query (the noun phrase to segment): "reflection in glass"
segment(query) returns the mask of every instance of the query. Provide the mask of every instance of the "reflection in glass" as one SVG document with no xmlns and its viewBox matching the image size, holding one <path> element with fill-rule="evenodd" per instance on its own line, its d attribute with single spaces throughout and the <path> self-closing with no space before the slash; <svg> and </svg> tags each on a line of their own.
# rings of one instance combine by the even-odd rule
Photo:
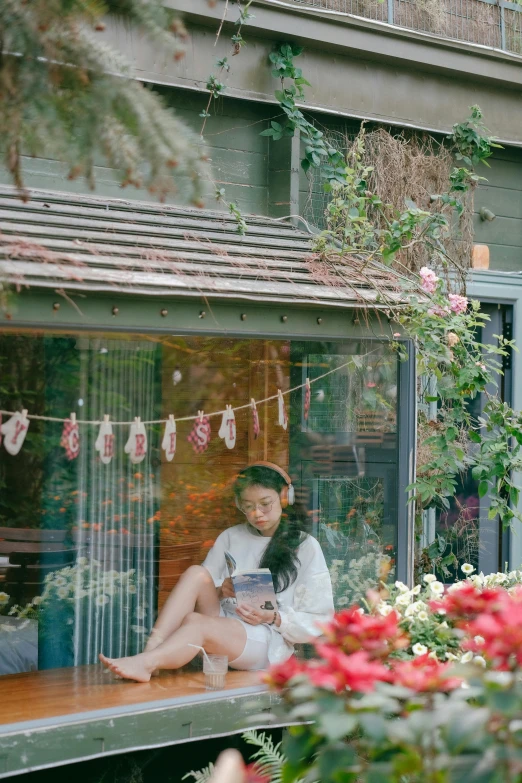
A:
<svg viewBox="0 0 522 783">
<path fill-rule="evenodd" d="M 142 650 L 158 612 L 188 566 L 201 564 L 222 531 L 245 521 L 231 494 L 232 481 L 241 469 L 259 459 L 274 462 L 290 473 L 298 502 L 304 509 L 306 530 L 319 542 L 329 570 L 337 609 L 361 600 L 368 588 L 395 575 L 397 503 L 397 356 L 377 340 L 316 342 L 205 337 L 8 332 L 0 336 L 1 409 L 65 419 L 75 410 L 80 420 L 99 421 L 107 414 L 113 422 L 164 420 L 173 413 L 177 420 L 177 450 L 170 463 L 162 450 L 163 425 L 147 426 L 149 448 L 144 462 L 133 466 L 124 450 L 129 427 L 114 424 L 114 455 L 109 465 L 102 464 L 94 445 L 98 433 L 95 425 L 80 424 L 80 456 L 70 461 L 61 445 L 62 426 L 59 422 L 32 420 L 24 446 L 16 457 L 0 449 L 0 673 L 95 663 L 100 649 L 113 658 L 134 654 Z M 256 436 L 250 407 L 236 411 L 237 439 L 231 450 L 218 435 L 221 417 L 210 417 L 212 432 L 209 448 L 199 454 L 187 440 L 194 422 L 179 419 L 268 398 L 279 389 L 287 393 L 288 429 L 278 426 L 277 399 L 258 406 L 259 432 Z M 303 387 L 307 378 L 311 381 L 310 407 L 306 416 Z"/>
</svg>

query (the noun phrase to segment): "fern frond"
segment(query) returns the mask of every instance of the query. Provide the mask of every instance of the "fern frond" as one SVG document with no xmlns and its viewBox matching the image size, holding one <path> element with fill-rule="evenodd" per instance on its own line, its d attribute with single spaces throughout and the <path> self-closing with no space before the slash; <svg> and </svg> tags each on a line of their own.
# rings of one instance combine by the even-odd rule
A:
<svg viewBox="0 0 522 783">
<path fill-rule="evenodd" d="M 192 777 L 195 783 L 207 783 L 211 777 L 213 773 L 214 769 L 214 764 L 211 762 L 208 766 L 198 771 L 191 771 L 183 776 L 182 780 Z"/>
<path fill-rule="evenodd" d="M 274 744 L 273 740 L 263 732 L 258 732 L 254 730 L 249 730 L 242 735 L 245 742 L 258 748 L 258 750 L 251 758 L 262 776 L 267 776 L 271 783 L 281 783 L 282 779 L 282 769 L 286 759 L 281 749 L 282 743 Z"/>
</svg>

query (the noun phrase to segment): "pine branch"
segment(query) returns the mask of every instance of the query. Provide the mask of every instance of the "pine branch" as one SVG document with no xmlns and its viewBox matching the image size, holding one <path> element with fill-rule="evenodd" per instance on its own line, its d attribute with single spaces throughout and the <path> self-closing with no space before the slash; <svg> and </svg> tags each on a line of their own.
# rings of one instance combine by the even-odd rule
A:
<svg viewBox="0 0 522 783">
<path fill-rule="evenodd" d="M 0 54 L 0 136 L 8 169 L 21 194 L 25 196 L 22 165 L 23 155 L 57 158 L 69 163 L 69 177 L 85 176 L 94 181 L 94 161 L 103 161 L 120 172 L 121 185 L 145 186 L 161 199 L 183 188 L 198 205 L 201 199 L 202 184 L 209 176 L 207 158 L 202 142 L 165 104 L 159 95 L 132 78 L 132 67 L 122 56 L 97 36 L 105 25 L 103 20 L 106 13 L 116 14 L 128 24 L 137 24 L 178 59 L 186 32 L 180 19 L 159 0 L 71 0 L 2 0 L 0 4 L 0 24 L 2 47 Z"/>
</svg>

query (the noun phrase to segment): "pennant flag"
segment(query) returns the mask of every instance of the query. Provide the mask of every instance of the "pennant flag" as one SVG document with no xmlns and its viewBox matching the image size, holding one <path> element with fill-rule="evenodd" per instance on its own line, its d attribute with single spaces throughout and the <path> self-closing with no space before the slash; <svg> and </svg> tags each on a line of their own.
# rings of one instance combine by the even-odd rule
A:
<svg viewBox="0 0 522 783">
<path fill-rule="evenodd" d="M 256 403 L 254 398 L 251 398 L 251 406 L 252 412 L 253 428 L 254 440 L 259 436 L 260 430 L 259 418 Z"/>
<path fill-rule="evenodd" d="M 278 424 L 286 430 L 288 425 L 288 421 L 284 398 L 282 391 L 278 388 Z"/>
<path fill-rule="evenodd" d="M 304 400 L 303 413 L 305 422 L 308 421 L 309 411 L 310 411 L 311 391 L 309 378 L 306 378 L 306 383 L 304 389 Z"/>
<path fill-rule="evenodd" d="M 24 409 L 21 413 L 17 412 L 12 417 L 2 424 L 0 429 L 4 437 L 4 446 L 8 453 L 12 455 L 17 455 L 21 448 L 25 439 L 30 423 L 27 417 L 28 411 Z"/>
<path fill-rule="evenodd" d="M 124 450 L 129 456 L 131 463 L 137 464 L 143 461 L 146 455 L 147 449 L 147 436 L 145 426 L 141 421 L 140 417 L 136 417 L 130 427 L 128 440 L 125 445 Z"/>
<path fill-rule="evenodd" d="M 75 413 L 71 413 L 70 418 L 65 420 L 61 438 L 60 444 L 65 450 L 67 459 L 71 461 L 78 457 L 80 449 L 79 427 L 77 422 Z"/>
<path fill-rule="evenodd" d="M 205 416 L 203 411 L 199 411 L 192 430 L 187 439 L 191 443 L 194 450 L 197 454 L 201 454 L 207 450 L 211 437 L 211 427 L 209 418 Z"/>
<path fill-rule="evenodd" d="M 166 423 L 162 444 L 162 448 L 165 452 L 165 456 L 167 461 L 171 462 L 175 456 L 177 441 L 176 423 L 173 415 L 169 415 L 169 418 Z"/>
<path fill-rule="evenodd" d="M 100 426 L 100 427 L 97 439 L 95 442 L 95 449 L 99 452 L 102 463 L 106 464 L 110 463 L 114 453 L 114 436 L 112 432 L 112 425 L 107 414 Z"/>
<path fill-rule="evenodd" d="M 228 449 L 233 449 L 236 442 L 236 424 L 235 415 L 231 405 L 227 405 L 223 415 L 221 426 L 219 432 L 219 437 L 225 440 L 225 443 Z"/>
</svg>

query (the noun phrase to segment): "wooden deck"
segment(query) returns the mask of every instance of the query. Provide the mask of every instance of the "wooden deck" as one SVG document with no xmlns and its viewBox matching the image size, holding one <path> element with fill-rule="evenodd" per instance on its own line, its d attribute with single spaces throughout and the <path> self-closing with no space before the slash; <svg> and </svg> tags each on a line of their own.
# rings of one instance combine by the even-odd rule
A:
<svg viewBox="0 0 522 783">
<path fill-rule="evenodd" d="M 198 672 L 182 674 L 163 672 L 148 683 L 135 683 L 115 678 L 101 666 L 84 666 L 68 669 L 59 669 L 3 676 L 0 680 L 0 725 L 71 715 L 97 710 L 134 706 L 165 699 L 189 698 L 205 694 L 215 696 L 239 688 L 260 685 L 260 672 L 248 672 L 228 671 L 225 692 L 209 694 L 204 687 L 203 673 Z"/>
<path fill-rule="evenodd" d="M 201 738 L 237 733 L 247 728 L 272 725 L 268 714 L 278 701 L 260 682 L 259 672 L 228 672 L 225 690 L 215 692 L 205 691 L 203 676 L 201 672 L 163 673 L 144 685 L 117 679 L 105 673 L 101 666 L 84 666 L 4 676 L 0 677 L 0 779 L 29 771 L 132 750 L 165 746 Z"/>
</svg>

